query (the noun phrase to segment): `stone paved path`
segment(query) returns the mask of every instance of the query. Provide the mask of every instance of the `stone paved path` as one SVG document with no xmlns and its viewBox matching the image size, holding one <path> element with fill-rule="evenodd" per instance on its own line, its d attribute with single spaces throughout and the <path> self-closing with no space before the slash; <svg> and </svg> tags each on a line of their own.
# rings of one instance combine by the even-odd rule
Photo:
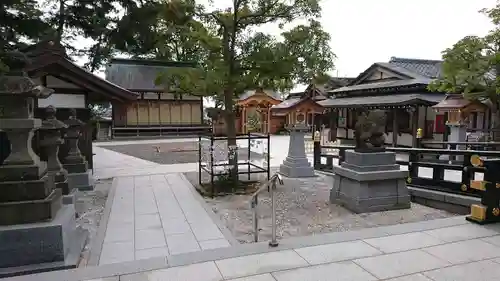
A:
<svg viewBox="0 0 500 281">
<path fill-rule="evenodd" d="M 115 178 L 116 189 L 111 209 L 99 262 L 100 265 L 105 264 L 136 260 L 153 257 L 172 255 L 230 246 L 228 241 L 197 198 L 190 183 L 180 174 L 159 175 L 124 177 Z"/>
<path fill-rule="evenodd" d="M 369 281 L 376 280 L 399 281 L 481 281 L 500 280 L 500 225 L 481 226 L 466 222 L 464 216 L 430 221 L 367 229 L 342 233 L 335 233 L 282 240 L 277 248 L 269 248 L 266 243 L 251 244 L 163 258 L 158 258 L 115 265 L 45 273 L 19 277 L 5 280 L 28 281 L 77 280 L 90 281 L 248 281 Z"/>
</svg>

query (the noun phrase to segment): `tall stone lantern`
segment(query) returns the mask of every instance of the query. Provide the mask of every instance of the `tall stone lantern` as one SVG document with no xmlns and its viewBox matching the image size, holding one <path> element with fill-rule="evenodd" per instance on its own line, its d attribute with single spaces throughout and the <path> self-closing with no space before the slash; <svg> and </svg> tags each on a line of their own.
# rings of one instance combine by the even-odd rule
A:
<svg viewBox="0 0 500 281">
<path fill-rule="evenodd" d="M 305 152 L 305 133 L 309 130 L 309 126 L 306 123 L 306 117 L 304 113 L 300 112 L 294 112 L 294 118 L 291 118 L 291 122 L 285 127 L 290 133 L 290 139 L 288 153 L 287 157 L 280 166 L 280 173 L 287 177 L 296 178 L 312 177 L 315 176 L 314 170 L 309 162 Z"/>
<path fill-rule="evenodd" d="M 22 72 L 28 61 L 24 54 L 16 52 L 11 54 L 6 62 L 10 67 L 10 72 L 0 78 L 0 130 L 5 131 L 10 143 L 11 152 L 0 165 L 0 224 L 0 278 L 4 277 L 30 273 L 34 271 L 46 271 L 76 266 L 86 236 L 85 232 L 77 229 L 75 219 L 75 210 L 73 205 L 62 205 L 62 190 L 55 187 L 47 174 L 46 169 L 32 149 L 32 140 L 35 129 L 42 127 L 42 120 L 33 118 L 34 98 L 47 98 L 53 91 L 37 85 Z"/>
</svg>

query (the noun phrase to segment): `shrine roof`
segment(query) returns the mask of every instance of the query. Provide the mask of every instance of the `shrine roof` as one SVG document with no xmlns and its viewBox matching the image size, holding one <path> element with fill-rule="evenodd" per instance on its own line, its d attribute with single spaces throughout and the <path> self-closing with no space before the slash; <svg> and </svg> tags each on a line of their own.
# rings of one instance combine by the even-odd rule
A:
<svg viewBox="0 0 500 281">
<path fill-rule="evenodd" d="M 317 102 L 324 107 L 337 108 L 357 108 L 369 106 L 377 107 L 392 106 L 421 105 L 433 105 L 443 100 L 444 94 L 434 93 L 412 93 L 408 94 L 377 95 L 371 96 L 361 96 L 337 98 L 329 99 Z"/>
<path fill-rule="evenodd" d="M 293 98 L 285 100 L 279 104 L 273 106 L 271 109 L 286 109 L 294 106 L 299 103 L 305 99 L 299 98 Z"/>
<path fill-rule="evenodd" d="M 126 59 L 116 58 L 111 60 L 107 66 L 105 71 L 107 80 L 129 90 L 134 91 L 146 92 L 149 91 L 155 92 L 164 90 L 164 86 L 155 84 L 155 80 L 160 74 L 165 72 L 174 67 L 187 67 L 191 68 L 196 66 L 196 63 L 186 62 L 160 61 L 156 60 L 132 59 Z"/>
<path fill-rule="evenodd" d="M 462 95 L 446 95 L 446 97 L 441 101 L 437 104 L 433 106 L 433 108 L 442 109 L 462 108 L 470 104 L 471 102 L 463 97 Z"/>
<path fill-rule="evenodd" d="M 330 94 L 357 92 L 377 91 L 378 89 L 382 89 L 402 87 L 411 87 L 416 86 L 425 87 L 435 79 L 440 77 L 441 73 L 442 61 L 392 57 L 389 62 L 378 62 L 373 64 L 356 78 L 350 81 L 348 85 L 329 91 Z M 377 69 L 380 69 L 394 75 L 394 78 L 366 81 L 366 78 Z"/>
<path fill-rule="evenodd" d="M 282 100 L 279 94 L 279 93 L 276 92 L 272 90 L 261 89 L 259 90 L 250 90 L 246 91 L 242 94 L 239 96 L 238 100 L 241 101 L 245 100 L 257 94 L 264 94 L 268 96 L 273 99 L 280 101 Z"/>
<path fill-rule="evenodd" d="M 26 69 L 31 76 L 35 76 L 40 73 L 50 74 L 56 76 L 62 76 L 71 81 L 101 95 L 121 100 L 136 100 L 139 95 L 106 80 L 90 72 L 74 63 L 67 55 L 64 48 L 60 44 L 47 40 L 28 47 L 22 50 L 33 61 Z"/>
</svg>

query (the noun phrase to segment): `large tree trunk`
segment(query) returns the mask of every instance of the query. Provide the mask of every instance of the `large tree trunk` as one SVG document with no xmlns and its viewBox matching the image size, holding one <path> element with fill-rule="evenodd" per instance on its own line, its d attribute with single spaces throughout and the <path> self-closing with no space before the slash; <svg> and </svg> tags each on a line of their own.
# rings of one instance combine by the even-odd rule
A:
<svg viewBox="0 0 500 281">
<path fill-rule="evenodd" d="M 227 87 L 224 91 L 225 111 L 224 117 L 225 117 L 226 128 L 226 132 L 228 140 L 227 142 L 228 148 L 228 161 L 230 169 L 230 174 L 229 178 L 231 183 L 233 184 L 233 188 L 236 188 L 239 180 L 238 175 L 238 157 L 236 137 L 235 118 L 235 113 L 233 109 L 234 105 L 233 98 L 234 96 L 233 91 L 233 87 Z"/>
<path fill-rule="evenodd" d="M 494 142 L 500 142 L 500 117 L 499 106 L 500 105 L 496 104 L 491 108 L 491 121 L 492 137 Z M 494 150 L 496 150 L 500 149 L 500 147 L 496 147 L 498 148 Z"/>
</svg>

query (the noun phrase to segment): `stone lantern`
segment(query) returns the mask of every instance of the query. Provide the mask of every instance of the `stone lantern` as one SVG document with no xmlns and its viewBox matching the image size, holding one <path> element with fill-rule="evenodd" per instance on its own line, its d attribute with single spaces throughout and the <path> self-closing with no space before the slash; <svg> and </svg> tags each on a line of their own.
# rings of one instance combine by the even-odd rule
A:
<svg viewBox="0 0 500 281">
<path fill-rule="evenodd" d="M 55 187 L 62 190 L 63 198 L 63 203 L 68 204 L 74 203 L 74 197 L 71 190 L 68 185 L 67 176 L 67 171 L 63 169 L 63 168 L 58 157 L 59 147 L 64 143 L 63 136 L 67 127 L 64 123 L 56 119 L 56 108 L 52 106 L 48 106 L 45 110 L 45 118 L 42 122 L 42 126 L 39 130 L 41 137 L 40 145 L 44 152 L 47 158 L 47 171 L 50 180 L 54 183 Z"/>
<path fill-rule="evenodd" d="M 52 94 L 52 90 L 37 85 L 22 72 L 28 61 L 24 54 L 17 52 L 10 54 L 9 59 L 5 61 L 10 68 L 10 72 L 0 78 L 0 130 L 5 131 L 12 151 L 0 165 L 0 238 L 0 278 L 30 273 L 37 271 L 46 271 L 76 266 L 86 234 L 76 227 L 75 216 L 75 210 L 73 205 L 62 205 L 62 190 L 55 187 L 47 175 L 46 168 L 32 149 L 32 140 L 35 130 L 43 125 L 41 120 L 33 118 L 34 102 L 35 98 L 45 98 Z"/>
<path fill-rule="evenodd" d="M 301 112 L 295 112 L 294 117 L 296 118 L 291 118 L 291 122 L 285 127 L 290 133 L 290 139 L 288 153 L 287 157 L 280 166 L 280 173 L 287 177 L 296 178 L 312 177 L 315 176 L 314 170 L 309 162 L 305 152 L 305 133 L 309 130 L 309 126 L 307 126 L 305 114 Z"/>
<path fill-rule="evenodd" d="M 88 171 L 88 165 L 79 148 L 78 143 L 85 123 L 78 119 L 75 109 L 71 109 L 69 118 L 64 122 L 68 127 L 65 135 L 65 139 L 68 151 L 67 155 L 63 158 L 63 166 L 68 172 L 68 181 L 70 189 L 87 190 L 93 190 L 93 185 L 90 174 Z"/>
<path fill-rule="evenodd" d="M 448 141 L 452 143 L 461 142 L 466 142 L 467 140 L 468 117 L 474 112 L 484 112 L 488 107 L 478 101 L 471 101 L 466 99 L 461 95 L 451 94 L 446 96 L 444 100 L 433 106 L 434 110 L 439 113 L 448 113 L 448 117 L 446 124 L 449 128 L 449 137 Z M 456 145 L 454 149 L 459 150 L 465 150 L 467 146 L 463 145 Z M 451 158 L 459 161 L 463 161 L 463 156 L 459 155 Z"/>
</svg>

